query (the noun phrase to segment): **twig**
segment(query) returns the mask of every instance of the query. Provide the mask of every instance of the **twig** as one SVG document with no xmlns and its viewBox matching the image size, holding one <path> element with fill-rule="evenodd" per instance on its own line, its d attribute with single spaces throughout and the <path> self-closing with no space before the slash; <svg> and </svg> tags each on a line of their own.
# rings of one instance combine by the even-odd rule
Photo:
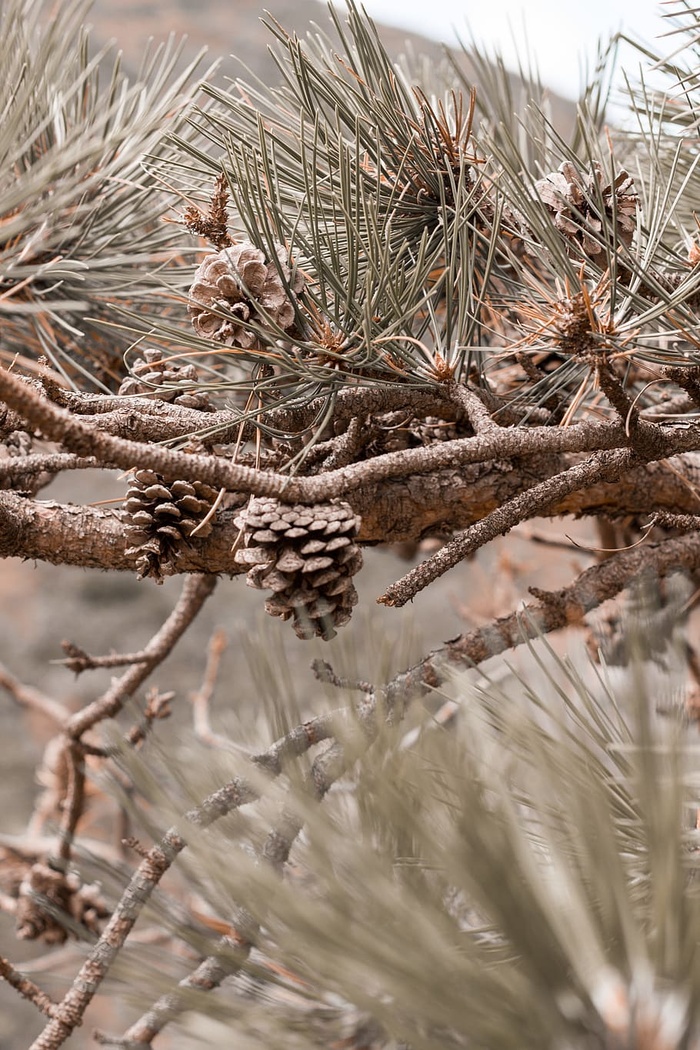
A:
<svg viewBox="0 0 700 1050">
<path fill-rule="evenodd" d="M 146 704 L 141 721 L 132 727 L 125 735 L 125 739 L 134 747 L 141 744 L 156 720 L 161 720 L 169 717 L 171 713 L 170 703 L 176 695 L 174 691 L 168 691 L 164 693 L 160 693 L 157 687 L 152 687 L 147 695 Z"/>
<path fill-rule="evenodd" d="M 67 786 L 61 809 L 61 821 L 58 834 L 58 849 L 51 859 L 50 866 L 65 873 L 70 860 L 76 827 L 84 811 L 85 803 L 85 784 L 84 751 L 80 741 L 67 737 L 65 747 L 65 755 L 67 767 Z"/>
<path fill-rule="evenodd" d="M 365 444 L 368 434 L 366 423 L 366 417 L 355 416 L 349 421 L 346 431 L 333 440 L 333 448 L 324 463 L 324 470 L 329 471 L 338 469 L 351 463 L 356 457 L 358 452 Z"/>
<path fill-rule="evenodd" d="M 37 453 L 24 456 L 15 456 L 0 460 L 0 479 L 12 479 L 26 475 L 33 475 L 44 472 L 50 474 L 56 474 L 65 470 L 85 469 L 98 467 L 100 465 L 94 457 L 83 457 L 70 453 L 61 453 L 56 452 L 43 454 Z"/>
<path fill-rule="evenodd" d="M 69 641 L 65 640 L 60 643 L 62 648 L 67 654 L 67 659 L 50 661 L 54 664 L 67 667 L 78 675 L 87 670 L 102 668 L 111 668 L 147 662 L 149 658 L 144 652 L 125 654 L 113 653 L 98 657 L 94 657 L 85 652 L 82 648 Z"/>
<path fill-rule="evenodd" d="M 581 463 L 530 488 L 497 509 L 449 543 L 390 587 L 377 601 L 388 606 L 401 607 L 432 582 L 470 554 L 498 535 L 504 535 L 519 522 L 545 512 L 548 507 L 573 491 L 603 481 L 615 480 L 634 463 L 635 454 L 628 449 L 612 452 L 600 453 Z"/>
<path fill-rule="evenodd" d="M 198 614 L 204 603 L 214 590 L 217 577 L 210 575 L 199 575 L 186 578 L 181 595 L 173 611 L 142 652 L 143 660 L 129 668 L 120 678 L 113 682 L 104 694 L 71 717 L 65 728 L 66 736 L 76 740 L 87 730 L 98 722 L 115 716 L 121 709 L 124 703 L 161 662 L 167 657 L 176 643 Z"/>
<path fill-rule="evenodd" d="M 150 849 L 135 872 L 115 908 L 101 936 L 81 968 L 66 996 L 56 1007 L 54 1018 L 31 1046 L 29 1050 L 57 1050 L 80 1024 L 86 1010 L 123 946 L 139 916 L 164 874 L 187 844 L 177 828 L 171 828 L 158 843 Z M 316 743 L 332 735 L 339 713 L 334 712 L 297 727 L 252 760 L 254 765 L 273 778 L 281 773 L 285 762 L 304 753 Z M 206 828 L 223 816 L 259 798 L 259 790 L 241 777 L 236 777 L 206 798 L 200 805 L 186 815 L 188 821 L 200 828 Z M 318 788 L 331 781 L 334 752 L 315 762 L 311 773 Z M 368 708 L 364 716 L 366 726 L 371 724 L 372 711 Z"/>
<path fill-rule="evenodd" d="M 19 705 L 43 715 L 60 726 L 64 725 L 70 716 L 70 711 L 62 703 L 19 681 L 4 665 L 0 664 L 0 684 Z"/>
<path fill-rule="evenodd" d="M 459 406 L 467 417 L 472 428 L 476 434 L 493 434 L 501 428 L 493 418 L 477 392 L 462 384 L 453 382 L 447 385 L 447 392 L 450 399 Z"/>
<path fill-rule="evenodd" d="M 640 421 L 640 412 L 632 399 L 628 395 L 619 379 L 613 372 L 607 355 L 603 353 L 597 353 L 593 355 L 595 372 L 600 386 L 607 398 L 616 410 L 624 423 L 628 432 L 632 432 L 637 428 Z"/>
<path fill-rule="evenodd" d="M 348 679 L 339 677 L 328 662 L 320 659 L 315 659 L 311 665 L 312 670 L 318 681 L 325 683 L 331 684 L 337 688 L 361 691 L 366 694 L 371 694 L 375 691 L 372 683 L 360 680 Z"/>
<path fill-rule="evenodd" d="M 193 725 L 196 736 L 206 744 L 213 747 L 222 748 L 231 748 L 235 746 L 226 738 L 212 731 L 209 714 L 211 702 L 218 677 L 220 663 L 227 646 L 227 639 L 224 630 L 218 629 L 212 636 L 209 643 L 207 662 L 202 683 L 199 689 L 190 695 L 193 711 Z"/>
<path fill-rule="evenodd" d="M 239 972 L 246 962 L 258 936 L 262 919 L 256 919 L 244 909 L 240 909 L 231 924 L 231 932 L 221 939 L 213 953 L 202 962 L 194 972 L 179 982 L 177 989 L 158 1000 L 143 1017 L 128 1029 L 120 1039 L 110 1042 L 117 1046 L 150 1046 L 157 1035 L 186 1008 L 188 990 L 211 991 L 217 987 L 227 978 Z M 270 830 L 261 852 L 261 860 L 279 873 L 288 859 L 293 844 L 303 827 L 304 822 L 295 815 L 285 813 L 276 828 Z M 336 741 L 314 760 L 307 782 L 312 789 L 314 797 L 320 802 L 331 787 L 346 769 L 346 756 L 341 744 Z"/>
<path fill-rule="evenodd" d="M 14 968 L 6 958 L 0 956 L 0 979 L 4 979 L 9 984 L 24 998 L 31 1002 L 43 1013 L 50 1017 L 54 1016 L 56 1009 L 56 1004 L 28 978 Z"/>
<path fill-rule="evenodd" d="M 659 512 L 655 514 L 655 524 L 664 528 L 675 529 L 684 532 L 700 530 L 700 515 L 682 514 L 676 514 L 664 512 Z"/>
<path fill-rule="evenodd" d="M 460 636 L 435 650 L 417 664 L 394 677 L 383 690 L 388 710 L 398 705 L 403 707 L 409 698 L 422 695 L 444 683 L 454 669 L 471 668 L 489 658 L 541 635 L 572 625 L 579 625 L 586 613 L 614 597 L 644 574 L 660 578 L 675 572 L 695 570 L 700 562 L 700 534 L 693 534 L 621 552 L 584 570 L 571 585 L 548 594 L 546 598 Z"/>
</svg>

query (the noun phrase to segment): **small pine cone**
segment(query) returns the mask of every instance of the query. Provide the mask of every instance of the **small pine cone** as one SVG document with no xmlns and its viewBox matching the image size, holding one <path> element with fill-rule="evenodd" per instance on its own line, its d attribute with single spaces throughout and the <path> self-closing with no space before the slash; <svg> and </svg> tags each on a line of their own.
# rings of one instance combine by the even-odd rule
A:
<svg viewBox="0 0 700 1050">
<path fill-rule="evenodd" d="M 601 166 L 595 161 L 591 172 L 581 174 L 571 162 L 565 160 L 558 169 L 535 183 L 535 189 L 541 201 L 553 216 L 556 226 L 569 240 L 577 242 L 588 257 L 600 255 L 605 249 L 600 237 L 603 232 L 603 215 L 607 221 L 607 228 L 615 222 L 617 241 L 630 246 L 634 234 L 639 200 L 633 180 L 623 168 L 612 183 L 606 182 Z"/>
<path fill-rule="evenodd" d="M 140 469 L 135 472 L 128 490 L 125 503 L 127 540 L 129 544 L 126 553 L 135 557 L 138 578 L 150 576 L 160 583 L 164 576 L 175 572 L 180 549 L 208 514 L 217 496 L 217 490 L 201 482 L 180 480 L 166 483 L 161 475 L 149 469 Z M 212 519 L 197 531 L 197 538 L 205 538 L 212 530 Z"/>
<path fill-rule="evenodd" d="M 251 243 L 244 241 L 206 257 L 197 269 L 190 291 L 190 302 L 188 309 L 194 329 L 202 337 L 247 349 L 258 346 L 258 336 L 245 325 L 251 321 L 261 325 L 272 322 L 284 331 L 291 331 L 295 321 L 295 306 L 294 297 L 300 294 L 304 285 L 304 278 L 300 270 L 290 269 L 288 254 L 283 246 L 276 247 L 277 262 L 268 261 L 263 251 Z"/>
<path fill-rule="evenodd" d="M 76 935 L 76 925 L 93 934 L 99 934 L 99 920 L 108 914 L 105 903 L 96 884 L 83 884 L 75 872 L 63 873 L 51 868 L 39 860 L 26 873 L 19 887 L 16 911 L 17 936 L 21 939 L 32 940 L 40 939 L 47 944 L 63 944 L 71 932 Z"/>
<path fill-rule="evenodd" d="M 20 430 L 15 430 L 8 434 L 0 445 L 0 461 L 17 460 L 31 454 L 33 450 L 33 438 L 30 433 Z M 47 475 L 28 474 L 20 475 L 15 473 L 13 477 L 0 478 L 0 489 L 12 488 L 33 494 L 46 482 Z"/>
<path fill-rule="evenodd" d="M 214 406 L 207 392 L 194 389 L 199 381 L 197 370 L 192 364 L 180 365 L 172 363 L 169 357 L 156 348 L 144 350 L 143 357 L 136 360 L 131 369 L 131 374 L 122 381 L 118 393 L 123 396 L 151 394 L 159 400 L 205 411 L 212 411 Z"/>
<path fill-rule="evenodd" d="M 437 442 L 453 440 L 461 436 L 455 422 L 441 420 L 437 417 L 427 417 L 422 420 L 416 420 L 411 428 L 412 432 L 425 446 Z"/>
<path fill-rule="evenodd" d="M 247 585 L 272 590 L 273 594 L 265 603 L 265 611 L 284 620 L 292 618 L 295 634 L 304 639 L 319 636 L 327 640 L 335 636 L 335 629 L 348 621 L 358 596 L 351 579 L 363 564 L 361 552 L 355 541 L 361 520 L 347 503 L 336 501 L 317 505 L 285 504 L 274 498 L 257 498 L 236 518 L 236 524 L 243 530 L 244 544 L 235 556 L 239 564 L 248 566 Z"/>
</svg>

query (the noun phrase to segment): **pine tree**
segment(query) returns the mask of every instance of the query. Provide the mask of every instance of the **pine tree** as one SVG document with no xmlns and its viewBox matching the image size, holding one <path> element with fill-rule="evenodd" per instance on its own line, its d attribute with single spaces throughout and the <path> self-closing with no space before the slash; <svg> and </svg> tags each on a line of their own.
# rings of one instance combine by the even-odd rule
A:
<svg viewBox="0 0 700 1050">
<path fill-rule="evenodd" d="M 134 937 L 133 926 L 151 900 L 160 935 L 179 946 L 181 966 L 131 951 L 128 979 L 151 1003 L 122 1036 L 99 1036 L 107 1046 L 149 1046 L 168 1025 L 219 1046 L 235 1035 L 251 1046 L 687 1049 L 700 1044 L 694 750 L 698 662 L 688 625 L 698 567 L 700 245 L 697 232 L 698 13 L 685 2 L 667 14 L 678 41 L 671 57 L 644 55 L 666 90 L 628 84 L 628 117 L 616 131 L 605 122 L 616 42 L 601 55 L 568 137 L 548 119 L 547 93 L 534 77 L 522 77 L 520 107 L 505 69 L 477 54 L 478 88 L 449 54 L 440 68 L 389 58 L 374 24 L 356 4 L 301 41 L 268 18 L 279 83 L 172 80 L 173 52 L 146 61 L 142 83 L 129 84 L 116 67 L 105 90 L 103 54 L 91 59 L 80 5 L 49 14 L 29 0 L 8 0 L 0 12 L 4 65 L 0 279 L 0 548 L 3 555 L 130 572 L 142 579 L 183 576 L 182 597 L 143 651 L 95 656 L 66 643 L 68 669 L 123 668 L 104 691 L 76 712 L 3 672 L 3 685 L 21 704 L 50 714 L 58 728 L 39 770 L 43 788 L 23 847 L 0 851 L 4 907 L 16 914 L 18 935 L 56 945 L 72 937 L 94 940 L 67 994 L 57 1003 L 2 957 L 1 975 L 49 1018 L 34 1050 L 63 1046 Z M 206 713 L 224 643 L 215 635 L 197 704 L 196 736 L 178 752 L 157 741 L 174 696 L 150 690 L 133 725 L 133 697 L 176 646 L 221 578 L 245 575 L 267 613 L 288 622 L 307 647 L 349 632 L 363 547 L 404 544 L 421 560 L 376 598 L 388 608 L 403 606 L 456 565 L 527 521 L 566 515 L 591 519 L 601 538 L 588 567 L 558 591 L 533 587 L 526 605 L 457 637 L 397 672 L 371 680 L 360 650 L 351 676 L 317 658 L 318 701 L 296 714 L 282 653 L 269 643 L 254 655 L 269 702 L 252 751 L 211 731 Z M 42 488 L 62 470 L 123 470 L 120 509 L 41 501 Z M 128 837 L 133 865 L 91 836 L 94 795 L 111 792 L 153 845 Z M 499 655 L 526 643 L 532 675 L 517 675 Z M 570 653 L 561 660 L 543 637 L 566 628 Z M 171 867 L 183 875 L 167 899 L 159 884 Z"/>
</svg>

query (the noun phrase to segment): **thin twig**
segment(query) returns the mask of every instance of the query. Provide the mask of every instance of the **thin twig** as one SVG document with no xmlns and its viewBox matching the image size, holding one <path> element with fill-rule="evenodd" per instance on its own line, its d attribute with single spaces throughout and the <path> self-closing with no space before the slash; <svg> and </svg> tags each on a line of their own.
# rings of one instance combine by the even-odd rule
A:
<svg viewBox="0 0 700 1050">
<path fill-rule="evenodd" d="M 585 615 L 635 582 L 643 573 L 655 578 L 662 578 L 674 572 L 696 570 L 700 561 L 700 534 L 695 533 L 621 552 L 584 570 L 573 583 L 559 590 L 550 592 L 545 600 L 526 604 L 518 611 L 497 619 L 455 639 L 435 650 L 417 664 L 394 677 L 383 690 L 387 708 L 403 707 L 409 698 L 421 695 L 442 685 L 454 671 L 476 666 L 489 658 L 541 635 L 580 623 Z"/>
<path fill-rule="evenodd" d="M 374 690 L 373 684 L 362 680 L 348 679 L 339 677 L 328 662 L 320 659 L 315 659 L 312 663 L 311 667 L 314 674 L 318 681 L 330 684 L 337 688 L 361 691 L 366 694 L 371 694 Z"/>
<path fill-rule="evenodd" d="M 187 991 L 211 991 L 243 968 L 258 937 L 262 919 L 256 919 L 246 909 L 240 908 L 232 921 L 230 932 L 220 940 L 214 951 L 197 968 L 194 972 L 179 982 L 177 989 L 161 998 L 112 1045 L 120 1046 L 150 1046 L 154 1038 L 187 1007 Z M 261 861 L 270 865 L 274 871 L 280 873 L 305 822 L 296 815 L 285 812 L 276 827 L 269 832 L 261 852 Z M 341 743 L 335 741 L 314 760 L 307 782 L 316 800 L 320 802 L 331 787 L 346 769 L 346 755 Z"/>
<path fill-rule="evenodd" d="M 209 643 L 207 659 L 203 680 L 199 689 L 190 695 L 193 711 L 193 725 L 196 736 L 206 744 L 212 747 L 223 748 L 230 748 L 235 747 L 227 738 L 214 732 L 211 727 L 210 718 L 210 707 L 218 677 L 221 660 L 227 646 L 226 634 L 222 629 L 218 629 L 212 636 Z"/>
<path fill-rule="evenodd" d="M 65 640 L 60 643 L 62 648 L 67 654 L 67 659 L 50 661 L 54 664 L 67 667 L 78 675 L 87 670 L 102 668 L 113 668 L 147 662 L 149 658 L 144 652 L 123 654 L 113 653 L 97 657 L 92 656 L 70 641 Z"/>
<path fill-rule="evenodd" d="M 81 1022 L 85 1012 L 122 948 L 139 916 L 165 873 L 186 846 L 186 842 L 177 828 L 171 828 L 156 845 L 149 850 L 124 891 L 99 939 L 81 968 L 66 996 L 56 1007 L 54 1018 L 31 1046 L 29 1050 L 58 1050 Z M 254 765 L 273 778 L 281 773 L 285 762 L 306 752 L 310 747 L 332 735 L 339 713 L 334 712 L 297 727 L 252 760 Z M 186 814 L 188 821 L 200 828 L 205 828 L 229 813 L 259 799 L 259 790 L 242 777 L 236 777 L 206 798 L 198 807 Z M 331 783 L 334 753 L 315 763 L 311 770 L 314 782 L 319 788 Z M 366 718 L 372 719 L 369 707 Z"/>
<path fill-rule="evenodd" d="M 0 955 L 0 977 L 13 987 L 23 998 L 31 1002 L 43 1013 L 50 1017 L 54 1016 L 56 1009 L 56 1004 L 32 981 L 14 968 L 6 958 Z"/>
<path fill-rule="evenodd" d="M 15 456 L 0 460 L 0 479 L 6 479 L 10 480 L 27 475 L 33 475 L 44 472 L 48 474 L 56 474 L 65 470 L 87 469 L 97 467 L 101 464 L 93 457 L 83 457 L 70 453 L 55 453 L 37 453 L 24 456 Z"/>
<path fill-rule="evenodd" d="M 60 726 L 64 725 L 70 717 L 70 711 L 65 705 L 34 688 L 19 681 L 4 665 L 0 664 L 0 687 L 4 688 L 15 701 L 19 705 L 46 717 Z"/>
<path fill-rule="evenodd" d="M 70 718 L 65 729 L 67 736 L 78 740 L 85 731 L 104 719 L 114 717 L 121 709 L 126 701 L 152 672 L 168 655 L 181 636 L 193 621 L 216 586 L 216 577 L 209 575 L 199 575 L 186 578 L 181 595 L 173 611 L 142 652 L 143 660 L 129 668 L 120 678 L 113 682 L 104 694 Z"/>
<path fill-rule="evenodd" d="M 51 858 L 51 866 L 65 873 L 71 858 L 73 842 L 77 825 L 84 812 L 85 802 L 85 783 L 84 752 L 80 741 L 67 737 L 64 751 L 67 767 L 67 786 L 61 809 L 61 821 L 58 834 L 58 849 Z"/>
</svg>

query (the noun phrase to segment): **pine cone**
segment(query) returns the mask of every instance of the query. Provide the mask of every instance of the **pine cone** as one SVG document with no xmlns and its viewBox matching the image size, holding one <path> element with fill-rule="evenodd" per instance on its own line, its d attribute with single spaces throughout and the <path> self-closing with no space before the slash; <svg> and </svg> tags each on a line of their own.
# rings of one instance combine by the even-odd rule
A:
<svg viewBox="0 0 700 1050">
<path fill-rule="evenodd" d="M 19 887 L 16 914 L 17 936 L 22 939 L 32 940 L 39 939 L 50 945 L 64 943 L 71 932 L 76 936 L 76 926 L 82 927 L 85 933 L 99 934 L 99 920 L 108 916 L 108 911 L 97 884 L 83 884 L 75 872 L 63 873 L 56 871 L 41 861 L 37 861 L 26 873 Z"/>
<path fill-rule="evenodd" d="M 293 327 L 295 319 L 294 297 L 302 291 L 305 279 L 299 270 L 290 270 L 287 250 L 282 246 L 276 247 L 278 262 L 267 262 L 264 252 L 249 242 L 242 242 L 213 255 L 207 256 L 197 269 L 190 292 L 191 301 L 188 309 L 195 331 L 203 337 L 216 340 L 227 345 L 251 348 L 260 345 L 255 332 L 245 326 L 251 321 L 263 326 L 272 322 L 287 332 Z"/>
<path fill-rule="evenodd" d="M 31 454 L 33 450 L 33 437 L 30 433 L 20 430 L 16 430 L 9 433 L 0 444 L 0 461 L 20 459 Z M 0 478 L 0 489 L 13 489 L 34 495 L 49 479 L 51 475 L 30 473 L 28 474 L 16 474 L 12 477 Z"/>
<path fill-rule="evenodd" d="M 338 501 L 315 505 L 285 504 L 273 498 L 253 499 L 235 521 L 243 531 L 245 545 L 235 555 L 239 564 L 248 565 L 247 582 L 249 586 L 273 590 L 273 596 L 265 602 L 265 611 L 286 621 L 293 617 L 295 634 L 304 639 L 319 636 L 327 640 L 335 636 L 335 628 L 347 622 L 358 597 L 351 578 L 362 566 L 362 553 L 354 540 L 361 521 L 348 504 Z"/>
<path fill-rule="evenodd" d="M 411 431 L 425 446 L 438 442 L 453 440 L 465 435 L 460 433 L 456 423 L 451 421 L 444 421 L 437 417 L 427 417 L 422 420 L 415 420 L 411 427 Z"/>
<path fill-rule="evenodd" d="M 555 225 L 569 240 L 577 242 L 587 256 L 597 256 L 605 250 L 601 238 L 604 217 L 611 226 L 615 222 L 617 240 L 629 247 L 635 230 L 638 204 L 638 195 L 631 176 L 622 168 L 612 184 L 606 181 L 601 166 L 595 161 L 591 172 L 582 175 L 570 161 L 564 161 L 558 170 L 535 182 L 535 189 L 541 201 L 554 217 Z"/>
<path fill-rule="evenodd" d="M 192 364 L 181 365 L 175 364 L 159 349 L 146 349 L 142 357 L 136 360 L 131 369 L 131 374 L 122 381 L 118 393 L 123 396 L 151 394 L 159 400 L 205 411 L 211 411 L 214 407 L 207 392 L 194 389 L 199 381 L 197 370 Z"/>
<path fill-rule="evenodd" d="M 203 482 L 178 480 L 166 483 L 161 475 L 152 470 L 140 469 L 134 475 L 128 490 L 125 504 L 128 547 L 126 553 L 135 556 L 138 578 L 150 576 L 160 583 L 165 575 L 172 575 L 176 570 L 176 563 L 182 545 L 189 542 L 192 533 L 208 514 L 217 496 L 217 491 Z M 197 538 L 206 538 L 214 525 L 210 519 L 197 533 Z"/>
</svg>

